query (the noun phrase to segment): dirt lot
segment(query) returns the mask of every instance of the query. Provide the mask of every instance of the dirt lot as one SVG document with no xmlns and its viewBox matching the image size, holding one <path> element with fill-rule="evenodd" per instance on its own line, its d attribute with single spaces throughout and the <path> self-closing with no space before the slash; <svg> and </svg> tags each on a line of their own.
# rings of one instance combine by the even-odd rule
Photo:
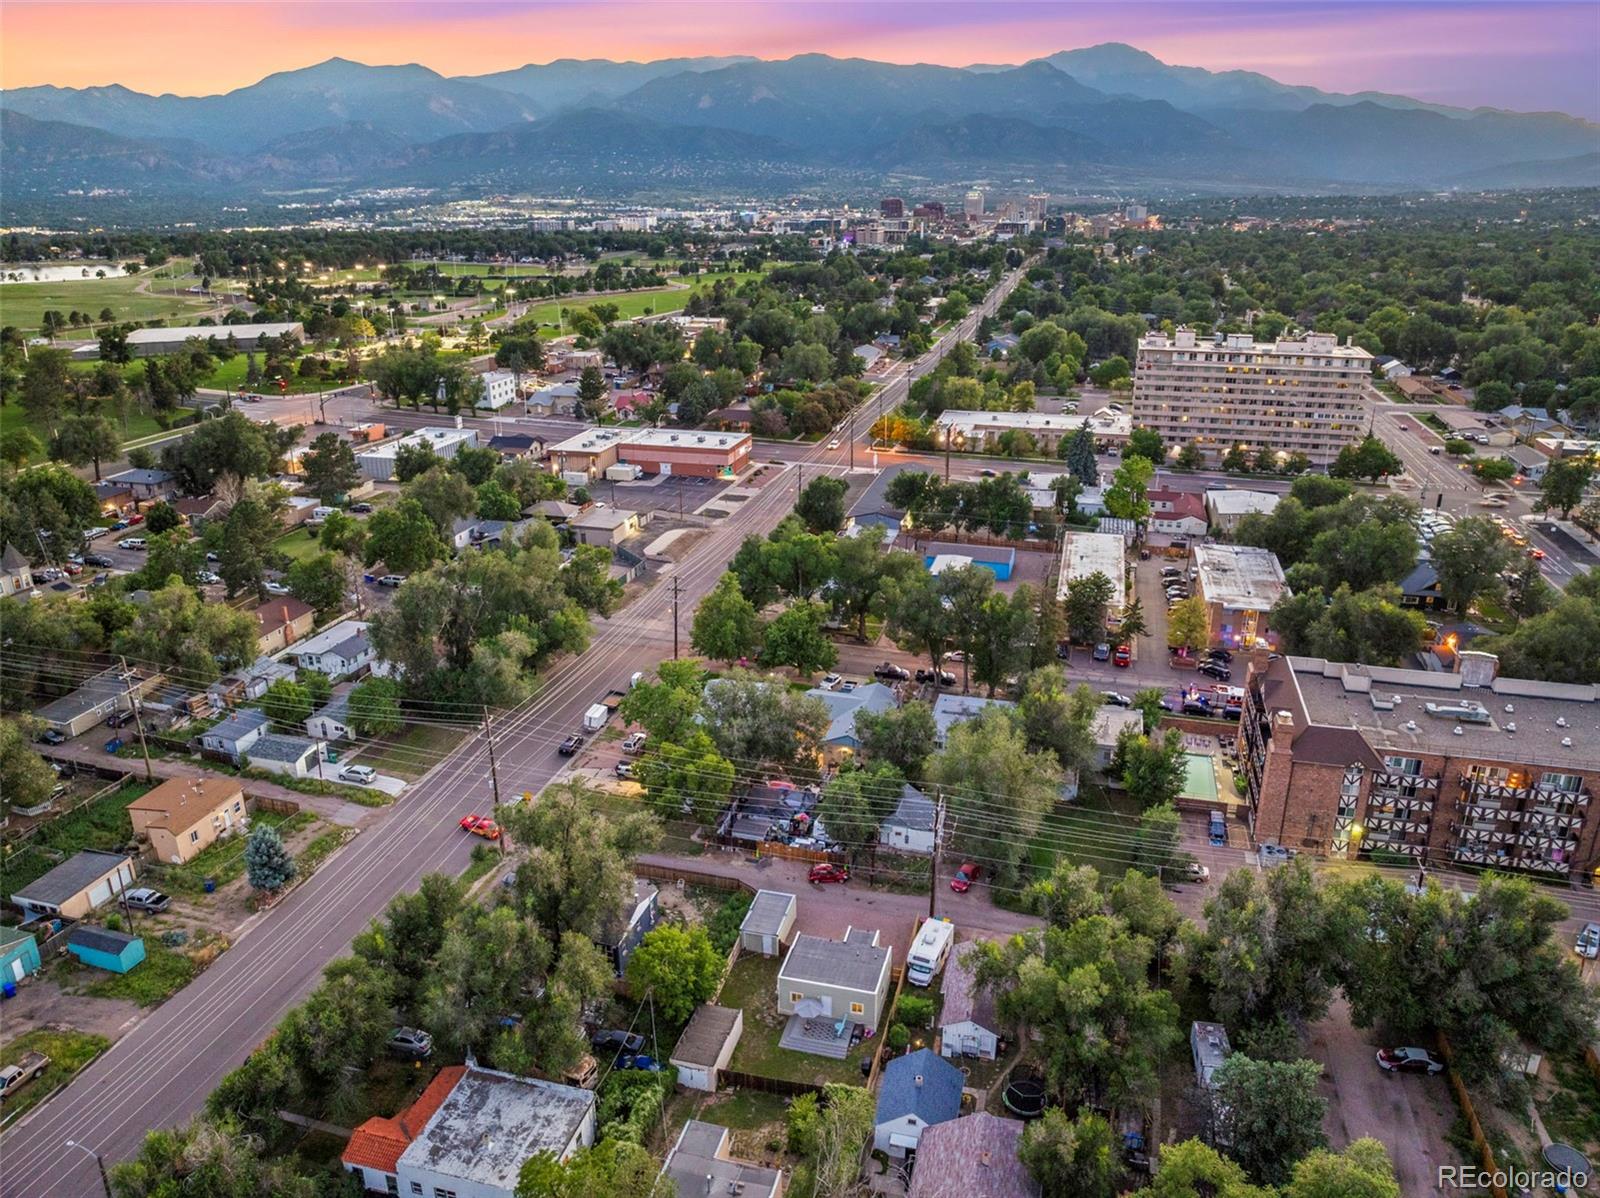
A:
<svg viewBox="0 0 1600 1198">
<path fill-rule="evenodd" d="M 1323 1127 L 1335 1149 L 1364 1136 L 1378 1139 L 1388 1147 L 1402 1195 L 1417 1195 L 1433 1190 L 1439 1165 L 1462 1163 L 1445 1138 L 1458 1113 L 1446 1077 L 1390 1074 L 1378 1068 L 1373 1058 L 1377 1046 L 1368 1032 L 1351 1026 L 1347 1004 L 1340 998 L 1311 1030 L 1310 1056 L 1325 1066 L 1321 1091 L 1330 1104 Z"/>
</svg>

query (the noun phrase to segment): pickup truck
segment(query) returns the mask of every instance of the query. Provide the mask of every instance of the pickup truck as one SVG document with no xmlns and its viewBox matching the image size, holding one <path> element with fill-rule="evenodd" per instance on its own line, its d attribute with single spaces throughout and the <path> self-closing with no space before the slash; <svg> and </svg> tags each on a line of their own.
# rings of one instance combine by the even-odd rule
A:
<svg viewBox="0 0 1600 1198">
<path fill-rule="evenodd" d="M 626 696 L 623 690 L 611 690 L 587 710 L 583 719 L 583 727 L 585 731 L 594 732 L 604 728 L 619 705 Z"/>
<path fill-rule="evenodd" d="M 51 1063 L 50 1057 L 38 1052 L 27 1052 L 18 1063 L 0 1067 L 0 1102 L 10 1096 L 41 1074 Z"/>
</svg>

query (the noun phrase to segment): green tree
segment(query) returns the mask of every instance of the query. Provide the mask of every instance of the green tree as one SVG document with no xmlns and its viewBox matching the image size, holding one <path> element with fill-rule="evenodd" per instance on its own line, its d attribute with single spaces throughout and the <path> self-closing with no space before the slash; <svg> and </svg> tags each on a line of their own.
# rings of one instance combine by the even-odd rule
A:
<svg viewBox="0 0 1600 1198">
<path fill-rule="evenodd" d="M 1554 509 L 1560 511 L 1564 519 L 1570 519 L 1572 511 L 1581 504 L 1595 473 L 1594 459 L 1588 457 L 1572 457 L 1551 462 L 1540 484 L 1540 495 L 1535 509 L 1542 511 Z"/>
<path fill-rule="evenodd" d="M 809 531 L 820 534 L 836 532 L 844 523 L 845 515 L 844 498 L 849 488 L 845 480 L 820 475 L 807 484 L 795 506 L 795 513 Z"/>
<path fill-rule="evenodd" d="M 322 433 L 313 439 L 300 461 L 304 476 L 304 486 L 325 505 L 330 505 L 359 485 L 362 475 L 351 445 L 332 431 Z"/>
<path fill-rule="evenodd" d="M 1160 434 L 1152 429 L 1139 427 L 1132 430 L 1124 451 L 1127 455 L 1142 457 L 1154 463 L 1162 462 L 1166 456 L 1166 449 Z"/>
<path fill-rule="evenodd" d="M 184 524 L 183 519 L 171 505 L 163 499 L 151 505 L 145 512 L 145 531 L 152 536 L 178 529 Z"/>
<path fill-rule="evenodd" d="M 1243 1169 L 1197 1138 L 1162 1148 L 1157 1169 L 1149 1186 L 1137 1192 L 1135 1198 L 1274 1198 L 1273 1191 L 1250 1184 Z"/>
<path fill-rule="evenodd" d="M 1071 438 L 1066 438 L 1061 441 L 1058 452 L 1062 460 L 1066 462 L 1069 472 L 1085 487 L 1097 485 L 1099 477 L 1099 469 L 1095 454 L 1095 443 L 1093 434 L 1086 423 L 1076 431 Z"/>
<path fill-rule="evenodd" d="M 1454 527 L 1435 536 L 1430 547 L 1434 569 L 1438 578 L 1441 594 L 1457 612 L 1464 614 L 1479 596 L 1498 596 L 1504 589 L 1499 575 L 1510 567 L 1514 556 L 1511 547 L 1496 525 L 1484 518 L 1473 517 L 1459 521 Z"/>
<path fill-rule="evenodd" d="M 1175 604 L 1168 613 L 1168 646 L 1182 647 L 1192 651 L 1209 642 L 1209 618 L 1204 601 L 1200 596 L 1192 596 Z"/>
<path fill-rule="evenodd" d="M 312 713 L 312 703 L 306 688 L 289 679 L 279 679 L 268 688 L 262 699 L 262 709 L 280 729 L 291 730 L 301 728 Z"/>
<path fill-rule="evenodd" d="M 116 426 L 103 415 L 87 414 L 66 417 L 61 424 L 54 443 L 54 456 L 77 466 L 92 464 L 96 481 L 101 480 L 101 462 L 115 459 L 121 448 L 122 438 Z"/>
<path fill-rule="evenodd" d="M 220 555 L 216 571 L 225 583 L 230 598 L 246 590 L 254 590 L 260 595 L 267 568 L 278 558 L 272 544 L 283 530 L 271 507 L 262 495 L 248 492 L 232 506 L 223 524 L 208 527 L 206 541 Z"/>
<path fill-rule="evenodd" d="M 298 560 L 291 564 L 286 576 L 289 589 L 296 598 L 316 609 L 320 620 L 346 610 L 346 571 L 342 563 L 333 554 L 323 553 L 312 557 Z"/>
<path fill-rule="evenodd" d="M 1122 1175 L 1121 1156 L 1118 1144 L 1108 1119 L 1087 1109 L 1072 1119 L 1058 1107 L 1046 1109 L 1043 1117 L 1025 1126 L 1017 1155 L 1045 1194 L 1061 1198 L 1113 1198 Z"/>
<path fill-rule="evenodd" d="M 30 460 L 36 460 L 44 456 L 45 450 L 43 445 L 30 429 L 17 425 L 0 432 L 0 461 L 14 469 L 18 469 Z"/>
<path fill-rule="evenodd" d="M 1104 501 L 1107 512 L 1114 517 L 1139 521 L 1147 520 L 1151 510 L 1147 495 L 1148 485 L 1154 473 L 1154 467 L 1150 460 L 1136 455 L 1125 455 L 1114 475 L 1111 486 L 1105 492 Z"/>
<path fill-rule="evenodd" d="M 1169 803 L 1144 809 L 1135 832 L 1134 863 L 1136 868 L 1162 880 L 1178 880 L 1177 872 L 1181 859 L 1181 824 L 1177 808 Z"/>
<path fill-rule="evenodd" d="M 756 763 L 782 769 L 802 765 L 809 769 L 818 754 L 820 742 L 830 723 L 828 709 L 818 698 L 789 690 L 781 681 L 762 678 L 737 670 L 707 688 L 703 702 L 705 726 L 721 753 L 747 769 Z"/>
<path fill-rule="evenodd" d="M 685 1023 L 698 1005 L 709 1000 L 720 982 L 726 962 L 711 943 L 704 927 L 685 928 L 672 924 L 662 924 L 646 934 L 627 962 L 626 979 L 633 996 L 642 999 L 648 995 L 663 1018 L 672 1024 Z"/>
<path fill-rule="evenodd" d="M 349 714 L 352 728 L 362 736 L 384 736 L 398 732 L 403 725 L 399 685 L 391 678 L 371 676 L 353 688 L 348 697 Z"/>
<path fill-rule="evenodd" d="M 930 705 L 914 700 L 899 707 L 876 713 L 863 708 L 856 713 L 855 728 L 863 756 L 870 762 L 881 762 L 890 764 L 907 776 L 920 778 L 924 764 L 936 748 L 937 729 Z"/>
<path fill-rule="evenodd" d="M 741 594 L 738 576 L 731 571 L 723 574 L 712 591 L 705 596 L 697 607 L 691 628 L 690 644 L 696 652 L 710 658 L 731 663 L 748 657 L 755 653 L 760 643 L 761 632 L 755 607 Z"/>
<path fill-rule="evenodd" d="M 1329 469 L 1329 476 L 1336 478 L 1365 479 L 1374 482 L 1386 476 L 1401 473 L 1404 464 L 1380 439 L 1370 435 L 1360 442 L 1343 447 Z"/>
<path fill-rule="evenodd" d="M 1480 458 L 1471 463 L 1472 474 L 1479 480 L 1486 483 L 1498 483 L 1508 481 L 1517 475 L 1517 466 L 1507 458 Z"/>
<path fill-rule="evenodd" d="M 56 784 L 56 776 L 50 767 L 30 743 L 26 726 L 20 721 L 0 720 L 0 795 L 5 806 L 23 808 L 41 805 L 49 799 Z"/>
<path fill-rule="evenodd" d="M 1181 447 L 1174 461 L 1174 465 L 1179 469 L 1190 471 L 1197 471 L 1203 469 L 1205 465 L 1205 458 L 1204 451 L 1195 442 L 1190 442 Z"/>
<path fill-rule="evenodd" d="M 765 624 L 761 632 L 762 642 L 760 661 L 765 666 L 791 665 L 801 676 L 808 676 L 819 670 L 831 668 L 838 660 L 837 648 L 824 632 L 827 611 L 820 603 L 796 602 Z"/>
<path fill-rule="evenodd" d="M 1097 386 L 1108 387 L 1120 380 L 1130 378 L 1130 369 L 1127 360 L 1118 354 L 1100 363 L 1090 370 L 1089 377 Z"/>
<path fill-rule="evenodd" d="M 1033 670 L 1024 680 L 1016 711 L 1030 749 L 1052 753 L 1063 770 L 1085 772 L 1091 768 L 1097 752 L 1093 726 L 1102 703 L 1101 696 L 1083 684 L 1069 690 L 1063 673 L 1059 668 L 1048 666 Z"/>
<path fill-rule="evenodd" d="M 1174 804 L 1182 792 L 1186 776 L 1186 757 L 1181 733 L 1171 728 L 1164 737 L 1140 735 L 1130 728 L 1120 733 L 1111 763 L 1110 773 L 1119 779 L 1132 798 L 1145 810 Z"/>
<path fill-rule="evenodd" d="M 513 522 L 520 519 L 523 506 L 516 495 L 507 490 L 499 481 L 491 479 L 476 487 L 476 514 L 480 519 Z"/>
<path fill-rule="evenodd" d="M 610 1198 L 676 1198 L 675 1187 L 671 1179 L 662 1173 L 658 1164 L 642 1146 L 631 1142 L 607 1137 L 590 1148 L 581 1148 L 563 1163 L 547 1152 L 538 1153 L 522 1164 L 515 1192 L 516 1198 L 586 1198 L 602 1194 Z"/>
<path fill-rule="evenodd" d="M 175 475 L 180 489 L 188 496 L 211 495 L 220 477 L 227 476 L 242 481 L 256 479 L 269 475 L 280 465 L 283 453 L 293 442 L 299 430 L 259 425 L 237 411 L 231 411 L 217 419 L 206 421 L 180 440 L 168 444 L 162 453 L 162 465 Z"/>
<path fill-rule="evenodd" d="M 1038 627 L 1035 593 L 1031 586 L 1024 584 L 1009 596 L 997 591 L 989 591 L 985 596 L 974 620 L 962 626 L 971 634 L 962 638 L 968 658 L 966 666 L 973 680 L 986 687 L 989 696 L 1014 676 L 1020 676 L 1029 667 Z"/>
<path fill-rule="evenodd" d="M 356 559 L 362 558 L 368 533 L 365 523 L 342 511 L 335 510 L 326 517 L 319 534 L 319 542 L 324 549 Z"/>
<path fill-rule="evenodd" d="M 427 515 L 441 539 L 449 541 L 455 521 L 476 511 L 477 497 L 470 482 L 460 474 L 444 466 L 435 466 L 406 483 L 402 493 L 404 498 L 418 504 Z M 369 526 L 376 526 L 378 513 L 369 522 Z"/>
<path fill-rule="evenodd" d="M 1153 734 L 1158 727 L 1165 712 L 1163 705 L 1165 691 L 1159 687 L 1149 687 L 1138 690 L 1132 697 L 1132 706 L 1143 715 L 1144 732 L 1148 735 Z"/>
<path fill-rule="evenodd" d="M 367 522 L 368 534 L 365 547 L 365 563 L 369 568 L 381 560 L 390 570 L 408 574 L 425 569 L 446 555 L 445 545 L 428 513 L 415 498 L 403 497 L 400 501 L 375 513 Z"/>
<path fill-rule="evenodd" d="M 817 814 L 828 830 L 832 839 L 843 846 L 853 860 L 859 852 L 877 841 L 879 828 L 888 813 L 898 805 L 905 783 L 897 768 L 887 763 L 880 763 L 869 769 L 848 769 L 840 771 L 825 785 L 818 805 Z"/>
<path fill-rule="evenodd" d="M 1364 1137 L 1353 1142 L 1340 1154 L 1324 1149 L 1315 1149 L 1296 1163 L 1289 1183 L 1280 1191 L 1284 1198 L 1400 1198 L 1401 1191 L 1386 1149 L 1379 1140 Z"/>
<path fill-rule="evenodd" d="M 608 405 L 605 381 L 599 368 L 593 365 L 584 367 L 580 375 L 577 399 L 580 417 L 595 422 L 603 415 Z"/>
<path fill-rule="evenodd" d="M 279 891 L 297 876 L 297 866 L 285 846 L 275 826 L 259 825 L 251 831 L 245 846 L 244 858 L 249 884 L 255 890 L 262 893 L 273 893 Z"/>
<path fill-rule="evenodd" d="M 242 1130 L 236 1120 L 201 1115 L 176 1128 L 164 1128 L 147 1134 L 135 1158 L 113 1164 L 108 1170 L 111 1198 L 160 1198 L 180 1192 L 198 1198 L 315 1198 L 319 1188 L 311 1178 L 298 1174 L 293 1160 L 263 1161 L 260 1139 Z"/>
<path fill-rule="evenodd" d="M 952 821 L 954 845 L 980 859 L 992 862 L 1000 883 L 1014 884 L 1044 817 L 1061 797 L 1063 779 L 1060 765 L 1052 754 L 1029 751 L 1024 733 L 1006 712 L 988 708 L 978 719 L 955 725 L 948 733 L 946 746 L 928 765 L 929 778 L 943 787 Z"/>
<path fill-rule="evenodd" d="M 1253 1178 L 1267 1185 L 1287 1182 L 1296 1163 L 1328 1143 L 1321 1127 L 1328 1103 L 1316 1090 L 1323 1067 L 1312 1061 L 1256 1061 L 1238 1052 L 1229 1057 L 1215 1075 L 1213 1116 L 1228 1152 Z"/>
<path fill-rule="evenodd" d="M 715 743 L 702 728 L 683 729 L 676 740 L 657 739 L 652 742 L 652 753 L 640 766 L 640 779 L 651 802 L 664 819 L 693 818 L 706 825 L 714 824 L 725 808 L 732 795 L 736 774 L 733 764 L 720 754 Z"/>
<path fill-rule="evenodd" d="M 427 441 L 401 444 L 395 454 L 393 479 L 403 485 L 441 464 L 442 461 Z"/>
<path fill-rule="evenodd" d="M 1098 570 L 1085 577 L 1069 581 L 1063 604 L 1063 609 L 1068 635 L 1075 643 L 1093 643 L 1105 636 L 1108 611 L 1117 593 L 1118 583 Z"/>
<path fill-rule="evenodd" d="M 131 621 L 116 633 L 111 644 L 117 654 L 173 671 L 191 685 L 208 683 L 227 671 L 247 664 L 257 658 L 259 625 L 252 615 L 225 605 L 205 604 L 189 585 L 180 582 L 155 589 L 148 600 L 139 606 Z"/>
<path fill-rule="evenodd" d="M 658 663 L 655 679 L 644 678 L 631 687 L 619 707 L 623 719 L 644 728 L 654 741 L 677 741 L 698 729 L 704 671 L 697 659 L 668 660 Z"/>
</svg>

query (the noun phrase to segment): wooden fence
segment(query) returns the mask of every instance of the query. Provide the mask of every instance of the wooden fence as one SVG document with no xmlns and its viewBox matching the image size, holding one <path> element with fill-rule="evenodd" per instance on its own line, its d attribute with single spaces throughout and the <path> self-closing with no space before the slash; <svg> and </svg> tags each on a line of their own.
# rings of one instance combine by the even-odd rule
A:
<svg viewBox="0 0 1600 1198">
<path fill-rule="evenodd" d="M 742 890 L 753 895 L 757 888 L 741 879 L 688 869 L 678 866 L 666 867 L 637 861 L 634 866 L 635 876 L 656 882 L 680 883 L 728 891 Z"/>
<path fill-rule="evenodd" d="M 250 795 L 253 809 L 286 816 L 296 815 L 301 809 L 301 805 L 296 801 L 273 796 L 259 795 Z"/>
<path fill-rule="evenodd" d="M 1453 1048 L 1444 1033 L 1438 1035 L 1438 1047 L 1448 1066 L 1448 1076 L 1454 1094 L 1467 1123 L 1474 1143 L 1478 1150 L 1482 1167 L 1492 1179 L 1498 1172 L 1496 1160 L 1466 1086 L 1455 1065 Z M 1509 1198 L 1505 1186 L 1490 1179 L 1488 1187 L 1494 1198 Z"/>
<path fill-rule="evenodd" d="M 805 1094 L 822 1094 L 822 1087 L 813 1083 L 749 1074 L 724 1068 L 718 1070 L 719 1085 L 731 1085 L 738 1088 L 788 1096 L 797 1096 Z"/>
</svg>

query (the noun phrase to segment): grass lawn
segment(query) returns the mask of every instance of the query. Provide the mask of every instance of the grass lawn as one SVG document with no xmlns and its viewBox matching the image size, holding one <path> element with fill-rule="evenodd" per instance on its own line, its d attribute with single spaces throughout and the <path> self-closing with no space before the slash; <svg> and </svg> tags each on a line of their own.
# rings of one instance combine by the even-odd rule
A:
<svg viewBox="0 0 1600 1198">
<path fill-rule="evenodd" d="M 37 437 L 41 445 L 48 447 L 51 438 L 48 428 L 39 422 L 28 418 L 16 405 L 8 404 L 0 407 L 0 433 L 19 427 L 26 428 Z M 122 425 L 122 440 L 124 444 L 164 432 L 163 427 L 150 412 L 140 409 L 132 410 Z M 111 472 L 111 462 L 102 462 L 102 473 Z"/>
<path fill-rule="evenodd" d="M 162 886 L 178 893 L 196 895 L 204 893 L 204 880 L 212 879 L 220 886 L 241 876 L 245 870 L 244 855 L 247 837 L 236 835 L 214 842 L 185 864 L 164 866 L 149 873 L 160 878 Z M 299 829 L 311 826 L 317 821 L 314 813 L 302 811 L 290 816 L 264 811 L 251 813 L 251 826 L 273 826 L 286 839 Z"/>
<path fill-rule="evenodd" d="M 413 781 L 419 779 L 464 740 L 471 730 L 431 725 L 408 725 L 401 733 L 375 740 L 361 750 L 356 760 L 382 773 Z"/>
<path fill-rule="evenodd" d="M 1058 805 L 1044 817 L 1040 835 L 1030 850 L 1029 860 L 1040 875 L 1051 872 L 1059 856 L 1077 865 L 1092 865 L 1108 881 L 1122 876 L 1132 865 L 1130 852 L 1125 846 L 1139 814 L 1138 806 L 1124 791 L 1086 792 L 1077 803 Z"/>
<path fill-rule="evenodd" d="M 323 552 L 319 537 L 320 529 L 308 529 L 300 526 L 285 533 L 272 543 L 274 549 L 286 555 L 292 562 L 312 558 Z"/>
<path fill-rule="evenodd" d="M 787 1096 L 751 1091 L 735 1091 L 708 1104 L 699 1116 L 702 1120 L 724 1126 L 736 1131 L 753 1131 L 775 1124 L 783 1124 L 787 1116 L 788 1102 Z"/>
<path fill-rule="evenodd" d="M 718 1000 L 720 1005 L 743 1009 L 746 1027 L 729 1066 L 736 1071 L 821 1085 L 833 1082 L 862 1085 L 861 1061 L 870 1056 L 877 1039 L 865 1039 L 841 1061 L 780 1048 L 778 1041 L 787 1018 L 777 1011 L 776 988 L 779 960 L 750 955 L 742 957 L 731 970 Z"/>
<path fill-rule="evenodd" d="M 185 955 L 167 947 L 154 937 L 145 937 L 146 959 L 126 974 L 113 974 L 93 969 L 96 978 L 83 991 L 94 997 L 125 999 L 146 1007 L 161 1003 L 191 981 L 198 972 L 196 965 Z"/>
<path fill-rule="evenodd" d="M 146 275 L 119 278 L 72 280 L 46 283 L 8 283 L 0 286 L 0 324 L 14 325 L 31 334 L 40 329 L 44 311 L 57 310 L 65 316 L 73 310 L 84 312 L 97 322 L 102 310 L 110 309 L 116 321 L 125 322 L 171 319 L 213 308 L 213 301 L 204 297 L 153 293 L 155 287 L 170 286 L 170 281 Z M 62 336 L 76 340 L 94 337 L 92 328 L 68 329 Z M 152 293 L 140 293 L 137 288 L 142 279 L 151 281 Z M 191 277 L 176 279 L 180 291 L 195 282 Z M 94 264 L 86 264 L 93 274 Z"/>
<path fill-rule="evenodd" d="M 25 1112 L 45 1099 L 58 1087 L 66 1083 L 111 1044 L 105 1037 L 69 1030 L 38 1029 L 24 1034 L 0 1049 L 0 1065 L 16 1064 L 27 1052 L 40 1052 L 49 1057 L 51 1062 L 41 1074 L 14 1095 L 8 1096 L 4 1107 L 5 1123 L 15 1122 Z"/>
<path fill-rule="evenodd" d="M 132 824 L 126 812 L 127 805 L 153 788 L 142 781 L 128 784 L 110 794 L 41 825 L 28 844 L 7 855 L 3 862 L 3 888 L 8 895 L 25 886 L 53 868 L 59 861 L 33 847 L 57 851 L 65 858 L 84 849 L 115 851 L 123 849 L 133 838 Z"/>
<path fill-rule="evenodd" d="M 299 850 L 295 857 L 301 877 L 314 872 L 322 862 L 353 835 L 353 830 L 347 827 L 334 827 L 312 839 L 305 847 Z M 307 813 L 301 811 L 296 818 Z"/>
<path fill-rule="evenodd" d="M 245 387 L 249 355 L 241 352 L 223 361 L 207 379 L 200 383 L 200 388 L 230 391 L 236 393 Z M 284 376 L 288 394 L 304 394 L 346 385 L 343 381 L 320 380 L 302 377 L 295 372 Z M 253 389 L 269 396 L 281 394 L 275 377 L 270 379 L 264 378 Z M 263 363 L 263 359 L 257 355 L 258 366 Z"/>
<path fill-rule="evenodd" d="M 470 864 L 460 876 L 460 880 L 464 887 L 469 887 L 492 871 L 500 862 L 501 858 L 498 852 L 485 843 L 474 847 Z"/>
</svg>

